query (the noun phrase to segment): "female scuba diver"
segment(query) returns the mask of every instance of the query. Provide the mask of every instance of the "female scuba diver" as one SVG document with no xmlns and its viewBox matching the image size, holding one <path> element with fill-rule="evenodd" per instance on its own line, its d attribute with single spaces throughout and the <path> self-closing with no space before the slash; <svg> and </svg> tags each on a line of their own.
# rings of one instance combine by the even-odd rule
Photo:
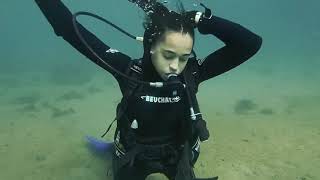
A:
<svg viewBox="0 0 320 180">
<path fill-rule="evenodd" d="M 205 12 L 189 11 L 182 10 L 178 13 L 170 10 L 160 3 L 152 0 L 128 0 L 135 3 L 146 12 L 146 18 L 144 24 L 145 30 L 143 40 L 144 53 L 141 59 L 132 60 L 129 56 L 111 48 L 78 23 L 78 30 L 87 43 L 95 51 L 96 55 L 82 42 L 73 26 L 74 22 L 73 15 L 60 0 L 34 0 L 53 28 L 56 35 L 61 37 L 89 59 L 112 74 L 119 84 L 123 97 L 117 108 L 116 116 L 117 124 L 114 139 L 113 176 L 115 180 L 142 180 L 152 173 L 162 173 L 170 180 L 191 180 L 196 179 L 193 169 L 200 152 L 200 143 L 209 138 L 209 132 L 206 127 L 206 123 L 202 118 L 196 96 L 199 84 L 232 69 L 249 59 L 261 48 L 262 38 L 240 25 L 211 14 L 211 10 L 205 7 Z M 213 35 L 222 41 L 225 46 L 213 52 L 203 59 L 198 59 L 193 50 L 195 38 L 194 29 L 198 29 L 201 35 Z M 116 72 L 121 72 L 132 78 L 146 82 L 157 82 L 149 85 L 136 83 Z M 167 86 L 162 85 L 167 82 L 174 82 Z M 110 70 L 109 66 L 117 71 Z"/>
</svg>

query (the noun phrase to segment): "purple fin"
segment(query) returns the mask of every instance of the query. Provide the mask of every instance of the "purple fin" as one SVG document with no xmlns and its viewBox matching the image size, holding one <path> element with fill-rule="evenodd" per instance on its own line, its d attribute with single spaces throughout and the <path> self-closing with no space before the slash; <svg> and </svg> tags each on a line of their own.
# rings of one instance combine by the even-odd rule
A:
<svg viewBox="0 0 320 180">
<path fill-rule="evenodd" d="M 87 136 L 89 135 L 85 136 L 87 143 L 90 149 L 94 151 L 95 152 L 103 154 L 109 152 L 111 152 L 113 149 L 113 142 L 107 142 L 96 138 L 92 136 Z"/>
</svg>

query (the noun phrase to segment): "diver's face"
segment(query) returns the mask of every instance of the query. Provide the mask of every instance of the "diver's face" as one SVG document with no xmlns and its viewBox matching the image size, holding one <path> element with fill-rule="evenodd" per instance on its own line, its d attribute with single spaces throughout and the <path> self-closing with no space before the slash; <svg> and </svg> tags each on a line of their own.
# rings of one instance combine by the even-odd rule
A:
<svg viewBox="0 0 320 180">
<path fill-rule="evenodd" d="M 179 32 L 167 31 L 164 35 L 163 40 L 155 44 L 151 49 L 151 60 L 157 72 L 165 82 L 168 78 L 168 75 L 173 73 L 176 74 L 180 74 L 185 68 L 193 47 L 193 39 L 187 32 L 187 34 Z"/>
</svg>

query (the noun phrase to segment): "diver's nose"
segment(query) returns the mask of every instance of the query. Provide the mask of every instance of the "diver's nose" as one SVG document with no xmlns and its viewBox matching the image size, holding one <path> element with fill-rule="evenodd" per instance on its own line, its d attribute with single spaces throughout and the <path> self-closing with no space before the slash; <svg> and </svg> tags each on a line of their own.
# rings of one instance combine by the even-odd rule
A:
<svg viewBox="0 0 320 180">
<path fill-rule="evenodd" d="M 169 65 L 170 71 L 174 73 L 177 73 L 179 66 L 179 60 L 177 59 L 175 59 L 171 61 Z"/>
</svg>

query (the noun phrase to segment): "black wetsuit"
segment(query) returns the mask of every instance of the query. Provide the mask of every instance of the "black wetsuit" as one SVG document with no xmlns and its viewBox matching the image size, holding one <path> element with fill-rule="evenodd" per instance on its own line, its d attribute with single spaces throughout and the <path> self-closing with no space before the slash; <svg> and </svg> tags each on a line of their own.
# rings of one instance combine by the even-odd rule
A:
<svg viewBox="0 0 320 180">
<path fill-rule="evenodd" d="M 154 140 L 149 142 L 153 144 L 165 143 L 161 141 L 176 141 L 177 139 L 182 120 L 188 118 L 187 98 L 183 90 L 145 87 L 140 87 L 134 95 L 130 98 L 127 116 L 131 121 L 136 120 L 139 126 L 134 130 L 135 134 L 140 137 L 147 137 Z M 198 27 L 210 34 L 215 36 L 225 43 L 225 46 L 210 54 L 204 59 L 200 60 L 196 63 L 188 63 L 189 66 L 196 66 L 195 80 L 197 86 L 202 82 L 225 72 L 239 65 L 250 58 L 259 50 L 262 41 L 260 37 L 240 25 L 216 16 L 204 23 L 199 22 Z M 57 36 L 61 36 L 75 48 L 89 59 L 101 67 L 107 70 L 109 69 L 95 57 L 81 42 L 77 36 L 72 25 L 72 14 L 60 0 L 35 0 L 43 13 L 53 28 Z M 111 48 L 98 39 L 96 36 L 80 25 L 80 31 L 82 35 L 93 49 L 106 62 L 117 70 L 125 73 L 132 59 L 128 56 Z M 116 178 L 120 179 L 144 179 L 153 170 L 146 168 L 143 164 L 139 167 L 122 169 Z M 158 74 L 155 73 L 151 74 L 144 74 L 143 80 L 152 81 L 163 81 Z M 127 81 L 113 72 L 109 72 L 116 78 L 123 94 Z M 161 171 L 172 179 L 174 178 L 175 170 L 174 166 Z M 156 137 L 165 137 L 160 140 Z"/>
</svg>

